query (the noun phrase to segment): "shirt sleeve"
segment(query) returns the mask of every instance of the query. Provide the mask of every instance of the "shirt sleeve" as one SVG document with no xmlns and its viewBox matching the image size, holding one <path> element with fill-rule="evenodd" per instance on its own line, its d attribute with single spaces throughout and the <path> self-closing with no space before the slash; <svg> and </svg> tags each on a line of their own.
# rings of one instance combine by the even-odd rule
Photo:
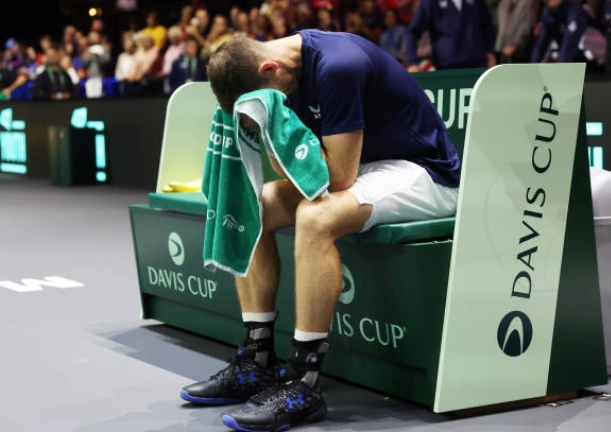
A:
<svg viewBox="0 0 611 432">
<path fill-rule="evenodd" d="M 329 63 L 322 64 L 317 85 L 317 95 L 320 102 L 320 107 L 310 107 L 310 109 L 320 108 L 321 122 L 321 136 L 327 136 L 364 129 L 363 100 L 366 78 L 371 61 L 360 49 L 347 52 L 344 56 L 331 58 Z"/>
</svg>

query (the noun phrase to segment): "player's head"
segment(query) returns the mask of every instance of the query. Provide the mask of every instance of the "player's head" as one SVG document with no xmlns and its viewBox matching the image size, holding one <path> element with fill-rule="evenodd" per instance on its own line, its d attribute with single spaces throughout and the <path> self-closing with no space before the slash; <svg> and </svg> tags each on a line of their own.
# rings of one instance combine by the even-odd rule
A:
<svg viewBox="0 0 611 432">
<path fill-rule="evenodd" d="M 240 95 L 264 87 L 266 83 L 265 77 L 259 75 L 258 68 L 261 58 L 256 40 L 243 36 L 235 36 L 218 48 L 210 58 L 207 66 L 209 80 L 213 91 L 222 109 L 227 112 L 232 113 L 234 103 Z"/>
<path fill-rule="evenodd" d="M 238 98 L 245 93 L 264 88 L 274 88 L 289 94 L 297 88 L 297 81 L 294 73 L 290 71 L 282 60 L 277 58 L 276 52 L 265 43 L 257 41 L 247 36 L 234 36 L 222 45 L 210 58 L 208 64 L 208 77 L 213 91 L 222 109 L 230 114 L 233 110 L 233 105 Z"/>
</svg>

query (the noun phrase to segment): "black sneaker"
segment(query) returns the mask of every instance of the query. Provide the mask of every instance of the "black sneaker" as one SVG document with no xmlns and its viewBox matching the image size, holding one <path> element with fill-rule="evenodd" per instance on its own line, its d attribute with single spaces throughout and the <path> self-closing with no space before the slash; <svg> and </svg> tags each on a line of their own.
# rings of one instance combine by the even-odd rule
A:
<svg viewBox="0 0 611 432">
<path fill-rule="evenodd" d="M 274 363 L 272 367 L 264 368 L 257 363 L 253 358 L 243 357 L 239 349 L 237 356 L 229 361 L 229 365 L 205 381 L 192 384 L 183 388 L 181 392 L 182 399 L 196 404 L 209 405 L 221 405 L 245 402 L 252 396 L 277 383 L 277 370 Z"/>
<path fill-rule="evenodd" d="M 293 426 L 317 422 L 325 418 L 327 411 L 327 407 L 322 395 L 318 382 L 313 386 L 306 384 L 305 380 L 298 379 L 278 384 L 249 399 L 246 404 L 241 405 L 223 416 L 224 425 L 235 430 L 246 432 L 283 432 Z"/>
</svg>

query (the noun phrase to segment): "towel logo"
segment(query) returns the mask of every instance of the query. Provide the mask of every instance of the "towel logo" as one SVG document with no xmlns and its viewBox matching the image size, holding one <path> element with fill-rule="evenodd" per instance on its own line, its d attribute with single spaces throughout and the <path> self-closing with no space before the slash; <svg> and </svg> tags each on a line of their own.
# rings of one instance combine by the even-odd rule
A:
<svg viewBox="0 0 611 432">
<path fill-rule="evenodd" d="M 339 300 L 342 304 L 348 305 L 354 300 L 355 292 L 355 285 L 353 277 L 350 271 L 346 266 L 342 264 L 342 271 L 343 275 L 342 284 L 342 289 L 341 294 Z"/>
<path fill-rule="evenodd" d="M 241 233 L 245 231 L 245 229 L 244 225 L 240 225 L 237 221 L 234 216 L 230 214 L 227 214 L 223 216 L 223 227 L 225 227 L 230 230 L 236 229 Z"/>
<path fill-rule="evenodd" d="M 180 266 L 184 263 L 185 255 L 184 246 L 181 238 L 176 232 L 172 232 L 169 236 L 168 241 L 168 248 L 170 256 L 175 265 Z"/>
<path fill-rule="evenodd" d="M 309 150 L 307 145 L 305 144 L 300 144 L 295 150 L 295 158 L 298 160 L 303 160 L 307 157 Z"/>
<path fill-rule="evenodd" d="M 319 105 L 316 107 L 308 106 L 309 110 L 310 110 L 314 117 L 314 119 L 319 119 L 321 118 L 321 114 L 320 105 Z"/>
</svg>

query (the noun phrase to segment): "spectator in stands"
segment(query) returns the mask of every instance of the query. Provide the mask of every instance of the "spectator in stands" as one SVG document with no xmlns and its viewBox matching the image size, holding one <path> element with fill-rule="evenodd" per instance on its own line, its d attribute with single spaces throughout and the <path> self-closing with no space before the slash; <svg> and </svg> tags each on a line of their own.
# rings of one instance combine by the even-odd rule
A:
<svg viewBox="0 0 611 432">
<path fill-rule="evenodd" d="M 163 64 L 162 71 L 164 79 L 164 93 L 168 94 L 172 92 L 170 90 L 169 75 L 175 60 L 183 56 L 185 49 L 182 30 L 179 25 L 173 25 L 168 30 L 168 36 L 169 44 L 163 56 Z"/>
<path fill-rule="evenodd" d="M 126 94 L 129 96 L 138 96 L 163 95 L 162 62 L 162 55 L 151 34 L 143 31 L 139 33 L 139 46 L 134 56 L 134 66 L 126 88 Z"/>
<path fill-rule="evenodd" d="M 243 12 L 241 8 L 237 5 L 233 5 L 235 6 L 232 6 L 229 12 L 229 21 L 231 30 L 235 32 L 239 30 L 240 28 L 240 19 L 239 17 L 241 12 Z"/>
<path fill-rule="evenodd" d="M 277 16 L 274 20 L 272 26 L 272 36 L 276 39 L 288 36 L 288 32 L 287 21 L 284 16 Z"/>
<path fill-rule="evenodd" d="M 379 8 L 373 0 L 359 0 L 358 12 L 362 18 L 363 24 L 362 31 L 365 37 L 375 43 L 377 43 L 383 30 L 383 16 Z"/>
<path fill-rule="evenodd" d="M 31 82 L 34 80 L 37 74 L 37 67 L 38 69 L 37 60 L 37 53 L 36 49 L 32 46 L 26 46 L 26 55 L 24 67 L 28 70 L 28 78 Z"/>
<path fill-rule="evenodd" d="M 147 33 L 153 38 L 154 44 L 158 49 L 159 51 L 163 51 L 165 49 L 167 41 L 167 28 L 160 23 L 159 15 L 159 11 L 156 9 L 151 9 L 146 15 L 146 26 L 140 31 L 143 33 Z"/>
<path fill-rule="evenodd" d="M 296 5 L 295 10 L 293 21 L 290 26 L 294 31 L 312 28 L 315 27 L 316 22 L 316 18 L 313 10 L 309 2 L 301 2 Z"/>
<path fill-rule="evenodd" d="M 532 55 L 532 50 L 534 39 L 534 28 L 538 19 L 540 5 L 539 0 L 500 0 L 496 8 L 497 20 L 497 33 L 495 45 L 495 52 L 500 63 L 520 63 L 529 62 Z"/>
<path fill-rule="evenodd" d="M 91 31 L 88 36 L 88 46 L 81 56 L 84 66 L 87 70 L 87 80 L 85 83 L 85 87 L 87 98 L 95 98 L 103 96 L 103 85 L 102 80 L 105 75 L 104 70 L 105 66 L 111 61 L 111 53 L 108 49 L 108 45 L 104 44 L 102 35 L 96 31 Z"/>
<path fill-rule="evenodd" d="M 8 67 L 16 70 L 23 66 L 25 58 L 25 54 L 24 50 L 19 42 L 14 38 L 9 38 L 5 43 L 5 50 L 3 58 L 3 63 L 4 67 Z"/>
<path fill-rule="evenodd" d="M 134 62 L 137 45 L 134 36 L 128 33 L 126 33 L 123 38 L 122 44 L 123 50 L 118 56 L 114 73 L 115 79 L 118 81 L 119 95 L 126 95 L 126 86 L 132 76 L 134 68 Z"/>
<path fill-rule="evenodd" d="M 73 63 L 72 58 L 69 54 L 64 51 L 64 53 L 60 60 L 60 66 L 67 72 L 75 86 L 78 86 L 80 82 L 80 78 L 75 68 Z"/>
<path fill-rule="evenodd" d="M 64 42 L 63 47 L 65 54 L 71 57 L 72 64 L 74 68 L 80 79 L 87 76 L 87 72 L 86 68 L 85 63 L 79 49 L 74 48 L 79 46 L 75 39 L 74 43 Z"/>
<path fill-rule="evenodd" d="M 191 25 L 191 21 L 194 16 L 194 8 L 192 4 L 185 4 L 180 10 L 180 17 L 179 21 L 175 24 L 181 31 L 181 35 L 184 40 L 188 35 L 187 28 Z M 170 37 L 168 28 L 168 38 Z"/>
<path fill-rule="evenodd" d="M 210 18 L 208 10 L 205 7 L 201 6 L 195 10 L 194 15 L 191 21 L 191 25 L 186 28 L 187 35 L 192 37 L 196 39 L 201 46 L 205 45 L 207 34 L 208 36 L 210 22 Z"/>
<path fill-rule="evenodd" d="M 79 47 L 76 37 L 77 33 L 77 28 L 73 25 L 69 24 L 64 27 L 63 33 L 63 37 L 62 42 L 65 50 L 72 56 L 77 55 Z M 71 46 L 71 48 L 67 47 Z"/>
<path fill-rule="evenodd" d="M 27 73 L 27 69 L 21 68 L 16 70 L 9 66 L 0 65 L 0 100 L 9 100 L 17 89 L 28 82 L 29 78 Z"/>
<path fill-rule="evenodd" d="M 40 36 L 39 41 L 39 48 L 37 56 L 37 65 L 39 66 L 43 66 L 44 64 L 42 56 L 45 55 L 48 48 L 53 42 L 52 36 L 48 34 L 44 34 Z"/>
<path fill-rule="evenodd" d="M 581 43 L 588 25 L 589 15 L 582 5 L 572 0 L 544 0 L 545 5 L 542 11 L 540 28 L 531 59 L 532 63 L 547 62 L 577 62 L 586 61 Z"/>
<path fill-rule="evenodd" d="M 251 26 L 248 17 L 248 13 L 244 11 L 240 11 L 240 12 L 237 18 L 237 27 L 233 31 L 233 35 L 238 35 L 251 36 Z"/>
<path fill-rule="evenodd" d="M 96 42 L 103 46 L 105 51 L 108 52 L 112 59 L 113 47 L 111 38 L 107 31 L 105 23 L 101 18 L 92 18 L 90 29 L 88 35 L 95 32 L 99 35 L 99 42 Z M 113 62 L 109 61 L 101 65 L 103 76 L 109 75 L 111 73 L 110 69 L 109 69 Z"/>
<path fill-rule="evenodd" d="M 397 9 L 400 20 L 408 24 L 410 23 L 418 6 L 419 0 L 397 0 Z"/>
<path fill-rule="evenodd" d="M 330 8 L 326 7 L 321 7 L 316 10 L 316 16 L 317 20 L 316 27 L 317 28 L 323 31 L 339 31 L 340 27 L 338 23 L 332 16 Z"/>
<path fill-rule="evenodd" d="M 414 16 L 407 30 L 407 43 L 408 71 L 413 72 L 419 71 L 417 52 L 417 44 L 424 32 L 428 31 L 431 42 L 433 63 L 436 69 L 491 67 L 496 64 L 496 57 L 494 53 L 495 34 L 492 22 L 492 17 L 484 0 L 420 0 Z"/>
<path fill-rule="evenodd" d="M 185 50 L 184 55 L 174 61 L 171 68 L 168 79 L 169 83 L 169 89 L 168 93 L 172 93 L 180 86 L 188 82 L 203 81 L 207 81 L 206 61 L 199 56 L 200 46 L 195 38 L 188 38 L 185 42 Z"/>
<path fill-rule="evenodd" d="M 251 23 L 251 35 L 254 39 L 262 42 L 267 41 L 275 39 L 272 32 L 272 26 L 270 18 L 264 14 L 258 14 L 256 20 Z"/>
<path fill-rule="evenodd" d="M 201 57 L 208 58 L 224 43 L 231 37 L 228 20 L 224 14 L 218 14 L 214 16 L 211 28 L 209 33 L 202 48 Z"/>
<path fill-rule="evenodd" d="M 384 25 L 385 27 L 379 39 L 378 45 L 405 66 L 407 66 L 406 49 L 406 27 L 398 22 L 398 15 L 397 11 L 393 9 L 388 9 L 385 15 Z"/>
<path fill-rule="evenodd" d="M 366 37 L 363 29 L 364 25 L 361 15 L 354 11 L 348 11 L 345 17 L 344 28 L 346 32 L 358 35 L 364 37 Z"/>
<path fill-rule="evenodd" d="M 54 41 L 47 49 L 45 54 L 46 58 L 45 69 L 35 78 L 32 90 L 32 97 L 36 100 L 61 100 L 75 98 L 77 94 L 76 89 L 69 75 L 60 65 L 60 61 L 62 54 L 62 46 Z"/>
</svg>

